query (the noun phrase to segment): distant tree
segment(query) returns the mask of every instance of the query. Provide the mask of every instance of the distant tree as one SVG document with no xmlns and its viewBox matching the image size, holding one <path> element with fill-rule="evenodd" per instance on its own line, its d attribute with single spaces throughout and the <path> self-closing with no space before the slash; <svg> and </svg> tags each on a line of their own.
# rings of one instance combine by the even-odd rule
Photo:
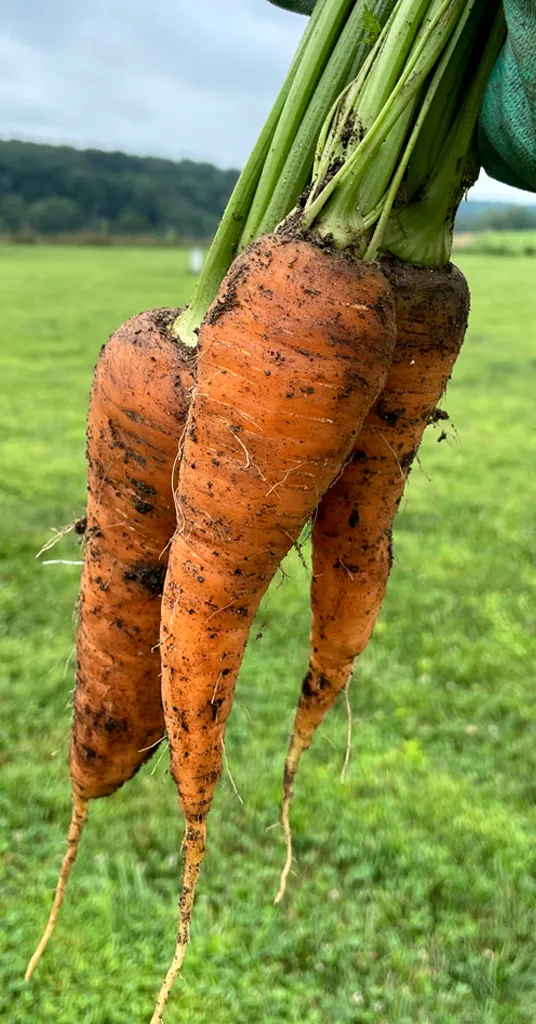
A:
<svg viewBox="0 0 536 1024">
<path fill-rule="evenodd" d="M 70 199 L 59 196 L 52 196 L 48 198 L 38 200 L 30 206 L 28 220 L 29 226 L 39 234 L 51 234 L 75 231 L 82 226 L 82 212 L 77 203 Z"/>
<path fill-rule="evenodd" d="M 207 163 L 184 160 L 176 162 L 161 158 L 132 156 L 121 152 L 108 152 L 92 149 L 82 151 L 71 147 L 43 145 L 12 140 L 0 142 L 0 219 L 8 232 L 22 233 L 29 227 L 40 234 L 74 232 L 82 229 L 102 238 L 118 233 L 131 235 L 144 234 L 189 241 L 204 241 L 213 236 L 238 176 L 236 170 L 221 170 Z M 456 221 L 456 230 L 470 232 L 536 229 L 536 206 L 510 205 L 469 200 L 461 204 Z"/>
<path fill-rule="evenodd" d="M 238 176 L 236 170 L 223 171 L 209 164 L 185 160 L 177 162 L 158 158 L 132 156 L 119 152 L 105 152 L 93 149 L 82 151 L 66 146 L 51 146 L 11 140 L 0 142 L 0 217 L 15 231 L 21 231 L 27 224 L 39 233 L 69 232 L 83 228 L 102 235 L 102 224 L 108 224 L 110 232 L 161 234 L 173 232 L 179 237 L 191 239 L 208 239 L 213 235 Z M 6 216 L 1 208 L 8 199 Z"/>
<path fill-rule="evenodd" d="M 486 230 L 507 231 L 517 231 L 530 230 L 536 228 L 536 212 L 525 206 L 521 205 L 512 205 L 505 207 L 498 207 L 496 210 L 491 207 L 484 213 L 483 220 Z"/>
<path fill-rule="evenodd" d="M 516 205 L 508 208 L 506 215 L 510 226 L 509 230 L 530 230 L 536 228 L 536 212 L 522 205 Z"/>
<path fill-rule="evenodd" d="M 14 193 L 10 193 L 3 198 L 0 202 L 0 217 L 7 229 L 13 232 L 19 231 L 25 227 L 28 215 L 28 209 L 27 205 L 22 197 Z"/>
<path fill-rule="evenodd" d="M 148 218 L 141 213 L 131 208 L 124 209 L 114 223 L 114 231 L 119 234 L 131 235 L 144 234 L 148 232 L 150 228 Z"/>
<path fill-rule="evenodd" d="M 536 205 L 518 205 L 470 200 L 461 204 L 456 220 L 456 230 L 463 232 L 507 231 L 532 230 L 536 229 Z"/>
</svg>

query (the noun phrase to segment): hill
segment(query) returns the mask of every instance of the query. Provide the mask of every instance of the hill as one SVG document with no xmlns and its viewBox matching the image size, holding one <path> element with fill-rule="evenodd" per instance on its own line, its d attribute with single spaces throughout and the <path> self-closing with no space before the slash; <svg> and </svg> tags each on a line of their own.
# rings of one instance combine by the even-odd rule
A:
<svg viewBox="0 0 536 1024">
<path fill-rule="evenodd" d="M 80 150 L 67 146 L 56 146 L 11 140 L 0 142 L 0 234 L 24 238 L 56 235 L 80 237 L 81 233 L 104 239 L 113 235 L 165 238 L 171 241 L 207 240 L 212 237 L 238 176 L 238 170 L 221 170 L 210 164 L 184 160 L 176 162 L 167 159 L 137 156 L 94 149 Z M 461 204 L 456 224 L 458 231 L 468 232 L 536 229 L 536 207 L 469 201 Z"/>
<path fill-rule="evenodd" d="M 168 235 L 189 239 L 208 239 L 213 235 L 238 176 L 238 171 L 219 169 L 209 164 L 184 160 L 177 162 L 160 158 L 132 156 L 121 152 L 107 152 L 95 149 L 81 150 L 66 146 L 54 146 L 12 140 L 0 142 L 0 230 L 4 233 L 34 232 L 40 235 L 89 231 L 104 234 L 139 234 Z"/>
<path fill-rule="evenodd" d="M 456 230 L 466 232 L 536 230 L 536 205 L 525 205 L 469 200 L 461 203 L 456 220 Z"/>
</svg>

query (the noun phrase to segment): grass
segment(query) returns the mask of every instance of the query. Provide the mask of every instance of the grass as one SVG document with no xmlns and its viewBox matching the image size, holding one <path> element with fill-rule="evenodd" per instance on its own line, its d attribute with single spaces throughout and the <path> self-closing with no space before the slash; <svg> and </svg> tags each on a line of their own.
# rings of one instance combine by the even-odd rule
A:
<svg viewBox="0 0 536 1024">
<path fill-rule="evenodd" d="M 463 232 L 455 237 L 455 252 L 462 250 L 470 254 L 492 256 L 499 258 L 518 256 L 536 257 L 536 231 L 491 231 L 479 233 Z"/>
<path fill-rule="evenodd" d="M 307 662 L 308 603 L 306 574 L 295 557 L 288 564 L 291 579 L 270 589 L 245 660 L 227 738 L 227 755 L 245 806 L 241 807 L 226 776 L 217 792 L 187 965 L 165 1020 L 193 1024 L 328 1024 L 532 1024 L 536 1018 L 536 687 L 535 370 L 536 302 L 533 259 L 505 260 L 463 253 L 460 260 L 473 290 L 471 330 L 445 404 L 455 425 L 440 444 L 440 429 L 430 431 L 395 528 L 396 563 L 380 623 L 356 674 L 353 690 L 354 743 L 347 784 L 338 783 L 347 732 L 343 706 L 334 711 L 303 763 L 294 810 L 296 866 L 284 908 L 272 908 L 284 849 L 278 821 L 281 772 L 298 687 Z M 145 307 L 186 301 L 191 287 L 184 253 L 163 251 L 22 248 L 0 249 L 3 332 L 1 359 L 0 672 L 3 703 L 1 829 L 5 937 L 0 975 L 0 1018 L 11 1024 L 122 1024 L 147 1021 L 174 945 L 181 823 L 166 758 L 156 760 L 114 798 L 95 803 L 56 936 L 30 986 L 23 985 L 24 966 L 44 925 L 63 850 L 69 811 L 67 758 L 72 678 L 72 610 L 77 588 L 77 567 L 40 565 L 33 556 L 50 532 L 82 512 L 84 504 L 84 420 L 90 377 L 100 344 L 123 318 Z M 77 560 L 77 547 L 69 537 L 51 557 Z"/>
</svg>

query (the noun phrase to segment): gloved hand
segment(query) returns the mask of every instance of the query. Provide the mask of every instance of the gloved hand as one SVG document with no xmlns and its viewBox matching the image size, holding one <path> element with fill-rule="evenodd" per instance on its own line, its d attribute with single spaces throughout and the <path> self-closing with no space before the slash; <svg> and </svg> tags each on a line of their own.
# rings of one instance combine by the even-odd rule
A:
<svg viewBox="0 0 536 1024">
<path fill-rule="evenodd" d="M 534 0 L 503 0 L 508 32 L 507 40 L 489 80 L 480 117 L 479 142 L 481 160 L 485 170 L 493 178 L 525 190 L 536 192 L 536 17 Z"/>
<path fill-rule="evenodd" d="M 279 7 L 298 13 L 307 15 L 311 14 L 316 4 L 316 0 L 270 0 L 271 3 Z"/>
</svg>

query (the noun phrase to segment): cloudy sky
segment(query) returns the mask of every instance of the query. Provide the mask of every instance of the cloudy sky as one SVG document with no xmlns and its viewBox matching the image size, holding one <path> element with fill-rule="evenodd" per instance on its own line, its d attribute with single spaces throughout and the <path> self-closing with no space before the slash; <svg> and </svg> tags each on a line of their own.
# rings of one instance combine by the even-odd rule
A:
<svg viewBox="0 0 536 1024">
<path fill-rule="evenodd" d="M 303 18 L 275 8 L 265 0 L 86 0 L 81 5 L 71 0 L 3 0 L 0 30 L 0 130 L 3 137 L 121 149 L 133 153 L 208 160 L 222 167 L 242 167 L 282 82 L 305 23 Z M 472 197 L 533 201 L 533 196 L 484 179 L 476 186 Z"/>
</svg>

